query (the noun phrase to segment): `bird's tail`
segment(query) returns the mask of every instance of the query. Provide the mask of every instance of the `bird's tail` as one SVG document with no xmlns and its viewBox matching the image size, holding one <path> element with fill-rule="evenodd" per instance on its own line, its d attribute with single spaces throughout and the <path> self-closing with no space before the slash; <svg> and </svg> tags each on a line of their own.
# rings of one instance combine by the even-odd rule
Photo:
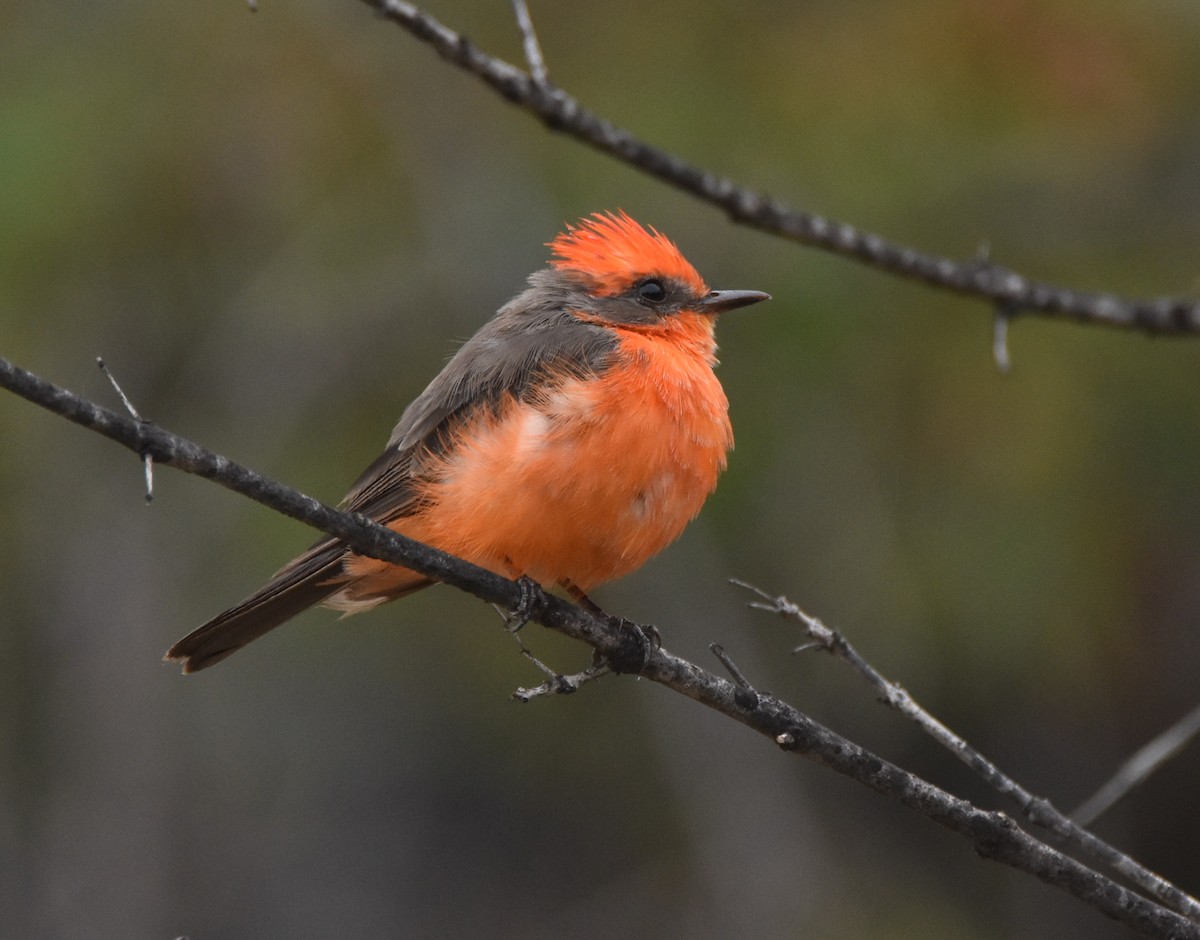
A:
<svg viewBox="0 0 1200 940">
<path fill-rule="evenodd" d="M 346 587 L 341 565 L 346 553 L 346 546 L 338 541 L 322 541 L 284 567 L 262 588 L 235 606 L 221 613 L 180 640 L 166 654 L 164 660 L 182 662 L 184 673 L 192 673 L 215 664 L 282 623 Z"/>
</svg>

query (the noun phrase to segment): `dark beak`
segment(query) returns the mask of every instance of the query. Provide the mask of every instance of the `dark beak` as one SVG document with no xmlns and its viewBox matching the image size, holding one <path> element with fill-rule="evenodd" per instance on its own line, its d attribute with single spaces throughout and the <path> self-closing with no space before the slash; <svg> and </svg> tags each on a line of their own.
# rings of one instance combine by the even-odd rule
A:
<svg viewBox="0 0 1200 940">
<path fill-rule="evenodd" d="M 772 299 L 770 295 L 764 292 L 747 290 L 714 290 L 705 296 L 697 306 L 700 312 L 715 315 L 763 301 Z"/>
</svg>

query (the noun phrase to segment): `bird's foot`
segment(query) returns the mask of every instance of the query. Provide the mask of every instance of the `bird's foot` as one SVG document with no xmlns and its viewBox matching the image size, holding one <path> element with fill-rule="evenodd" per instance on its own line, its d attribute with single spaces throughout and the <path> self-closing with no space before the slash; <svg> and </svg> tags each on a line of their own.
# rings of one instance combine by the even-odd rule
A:
<svg viewBox="0 0 1200 940">
<path fill-rule="evenodd" d="M 652 656 L 662 647 L 661 635 L 655 626 L 639 624 L 622 617 L 608 614 L 577 585 L 569 579 L 563 579 L 558 583 L 578 604 L 590 613 L 603 620 L 620 633 L 621 641 L 619 652 L 601 655 L 598 651 L 594 657 L 594 665 L 606 664 L 614 673 L 642 673 Z"/>
<path fill-rule="evenodd" d="M 505 627 L 512 633 L 517 633 L 529 622 L 533 615 L 539 598 L 541 587 L 536 581 L 526 575 L 522 575 L 515 580 L 520 590 L 520 596 L 516 607 L 509 611 L 505 617 Z"/>
<path fill-rule="evenodd" d="M 605 655 L 604 659 L 613 671 L 619 673 L 641 673 L 646 667 L 655 653 L 662 647 L 662 636 L 655 626 L 642 624 L 614 615 L 604 615 L 609 624 L 621 633 L 621 645 L 618 653 Z"/>
</svg>

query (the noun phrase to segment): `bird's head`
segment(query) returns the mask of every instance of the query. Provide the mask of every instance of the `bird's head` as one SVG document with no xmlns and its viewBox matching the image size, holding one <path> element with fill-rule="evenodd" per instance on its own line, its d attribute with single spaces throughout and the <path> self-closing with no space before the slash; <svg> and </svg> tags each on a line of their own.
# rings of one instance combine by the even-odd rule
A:
<svg viewBox="0 0 1200 940">
<path fill-rule="evenodd" d="M 720 313 L 768 299 L 770 295 L 757 291 L 711 290 L 671 240 L 652 228 L 644 227 L 623 212 L 594 214 L 571 227 L 547 244 L 555 253 L 550 263 L 552 270 L 534 278 L 548 283 L 550 279 L 569 284 L 579 301 L 572 312 L 581 319 L 610 326 L 653 331 L 681 328 L 698 329 L 711 336 L 713 318 Z"/>
</svg>

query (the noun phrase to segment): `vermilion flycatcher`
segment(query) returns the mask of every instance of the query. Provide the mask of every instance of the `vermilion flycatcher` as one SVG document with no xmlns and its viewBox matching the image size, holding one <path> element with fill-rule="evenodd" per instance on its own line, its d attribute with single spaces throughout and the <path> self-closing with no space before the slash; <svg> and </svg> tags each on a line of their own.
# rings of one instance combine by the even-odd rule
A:
<svg viewBox="0 0 1200 940">
<path fill-rule="evenodd" d="M 402 415 L 383 454 L 367 468 L 341 504 L 346 511 L 359 512 L 402 533 L 508 577 L 527 576 L 543 584 L 563 586 L 579 599 L 592 587 L 634 571 L 679 536 L 713 490 L 733 441 L 726 396 L 715 375 L 715 315 L 770 298 L 760 291 L 712 291 L 669 239 L 622 213 L 593 215 L 553 239 L 551 268 L 530 275 L 528 288 L 500 309 L 459 351 Z M 352 613 L 407 595 L 433 582 L 414 571 L 353 553 L 339 540 L 326 537 L 281 569 L 266 586 L 177 642 L 166 654 L 190 673 L 214 664 L 315 603 Z"/>
</svg>

